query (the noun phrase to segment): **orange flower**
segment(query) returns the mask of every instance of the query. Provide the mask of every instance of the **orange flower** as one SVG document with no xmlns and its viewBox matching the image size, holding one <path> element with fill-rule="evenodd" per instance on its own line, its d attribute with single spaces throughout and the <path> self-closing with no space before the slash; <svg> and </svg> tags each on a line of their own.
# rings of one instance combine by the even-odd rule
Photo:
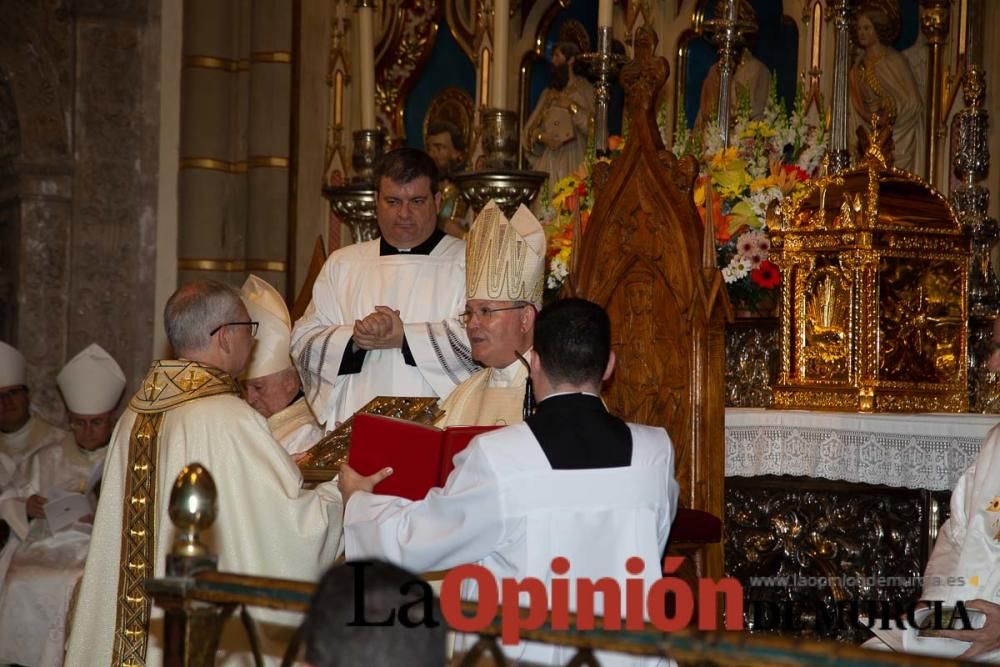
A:
<svg viewBox="0 0 1000 667">
<path fill-rule="evenodd" d="M 711 190 L 711 196 L 712 214 L 715 230 L 715 236 L 721 245 L 728 242 L 731 237 L 731 233 L 729 229 L 730 216 L 724 216 L 721 209 L 722 205 L 722 199 L 715 190 Z M 698 211 L 703 223 L 706 224 L 706 206 L 703 204 L 697 207 Z M 701 198 L 703 201 L 707 189 L 701 188 L 701 197 L 696 196 L 696 201 Z"/>
<path fill-rule="evenodd" d="M 607 144 L 609 151 L 615 151 L 619 150 L 622 146 L 624 142 L 623 138 L 618 135 L 612 135 L 608 137 Z"/>
</svg>

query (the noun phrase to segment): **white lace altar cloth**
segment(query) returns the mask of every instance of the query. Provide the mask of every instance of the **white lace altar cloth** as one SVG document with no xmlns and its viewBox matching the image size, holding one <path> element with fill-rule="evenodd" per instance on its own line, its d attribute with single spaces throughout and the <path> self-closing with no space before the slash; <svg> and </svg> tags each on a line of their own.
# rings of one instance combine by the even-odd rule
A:
<svg viewBox="0 0 1000 667">
<path fill-rule="evenodd" d="M 726 476 L 746 477 L 769 475 L 788 475 L 929 490 L 950 490 L 974 459 L 987 432 L 1000 422 L 999 415 L 942 413 L 928 414 L 865 414 L 730 408 L 726 412 Z"/>
</svg>

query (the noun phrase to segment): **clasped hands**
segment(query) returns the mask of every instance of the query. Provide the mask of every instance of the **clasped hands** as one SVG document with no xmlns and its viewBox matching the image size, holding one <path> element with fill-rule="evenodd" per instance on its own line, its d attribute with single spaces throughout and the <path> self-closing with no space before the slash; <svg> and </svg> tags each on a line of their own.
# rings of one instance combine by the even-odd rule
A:
<svg viewBox="0 0 1000 667">
<path fill-rule="evenodd" d="M 404 333 L 400 312 L 385 306 L 376 306 L 374 311 L 361 320 L 355 320 L 353 332 L 353 339 L 355 347 L 365 350 L 402 348 Z"/>
</svg>

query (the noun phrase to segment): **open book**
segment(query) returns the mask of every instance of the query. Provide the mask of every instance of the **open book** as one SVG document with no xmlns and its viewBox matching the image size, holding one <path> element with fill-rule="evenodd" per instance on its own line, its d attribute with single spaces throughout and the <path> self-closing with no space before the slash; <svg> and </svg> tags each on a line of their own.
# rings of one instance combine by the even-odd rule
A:
<svg viewBox="0 0 1000 667">
<path fill-rule="evenodd" d="M 97 502 L 97 487 L 101 480 L 103 467 L 103 460 L 92 467 L 84 486 L 82 492 L 72 492 L 56 488 L 49 489 L 46 495 L 47 501 L 44 508 L 45 516 L 48 522 L 49 529 L 54 533 L 73 527 L 80 520 L 89 515 L 93 515 L 96 510 Z"/>
<path fill-rule="evenodd" d="M 375 493 L 393 495 L 415 500 L 422 499 L 434 486 L 443 486 L 453 468 L 453 457 L 465 448 L 476 435 L 499 428 L 498 426 L 457 426 L 444 429 L 385 416 L 365 414 L 355 414 L 348 462 L 360 475 L 370 475 L 387 466 L 393 467 L 394 473 L 375 486 Z"/>
</svg>

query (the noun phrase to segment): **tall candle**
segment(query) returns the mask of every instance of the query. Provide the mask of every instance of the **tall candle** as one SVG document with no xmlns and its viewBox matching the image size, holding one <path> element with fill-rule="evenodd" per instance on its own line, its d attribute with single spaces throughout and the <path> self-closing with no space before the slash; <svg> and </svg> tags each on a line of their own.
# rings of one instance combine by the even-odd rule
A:
<svg viewBox="0 0 1000 667">
<path fill-rule="evenodd" d="M 812 21 L 811 30 L 811 49 L 810 68 L 815 69 L 820 69 L 822 30 L 822 7 L 818 2 L 813 8 L 811 20 Z"/>
<path fill-rule="evenodd" d="M 507 84 L 509 35 L 509 0 L 494 0 L 493 47 L 493 57 L 494 65 L 490 74 L 491 80 L 492 104 L 495 109 L 507 109 Z"/>
<path fill-rule="evenodd" d="M 360 65 L 361 129 L 376 129 L 375 112 L 375 75 L 374 52 L 374 6 L 371 0 L 361 0 L 358 9 L 358 25 L 360 41 Z"/>
<path fill-rule="evenodd" d="M 613 4 L 613 0 L 600 0 L 598 12 L 598 27 L 612 27 Z"/>
</svg>

